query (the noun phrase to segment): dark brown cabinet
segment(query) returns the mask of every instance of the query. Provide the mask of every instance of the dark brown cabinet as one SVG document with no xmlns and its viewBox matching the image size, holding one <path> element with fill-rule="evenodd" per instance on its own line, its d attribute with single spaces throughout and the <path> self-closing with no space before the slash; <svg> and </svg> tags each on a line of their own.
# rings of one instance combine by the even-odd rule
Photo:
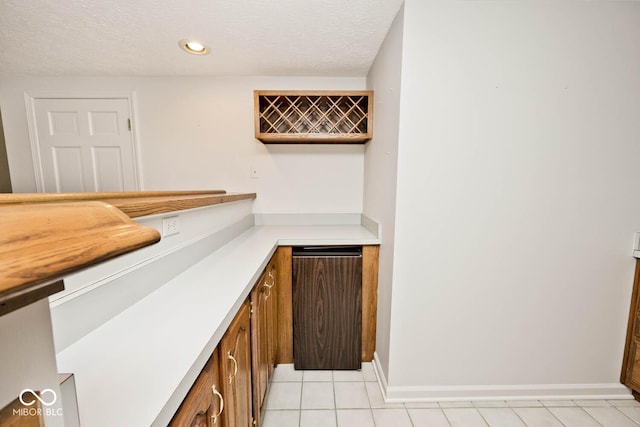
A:
<svg viewBox="0 0 640 427">
<path fill-rule="evenodd" d="M 621 382 L 632 389 L 633 394 L 636 400 L 640 400 L 640 303 L 640 261 L 636 261 L 636 267 L 629 316 L 625 349 L 621 377 Z"/>
<path fill-rule="evenodd" d="M 250 323 L 250 307 L 247 300 L 239 310 L 210 359 L 202 371 L 170 423 L 171 427 L 253 427 L 252 408 L 251 348 Z"/>
<path fill-rule="evenodd" d="M 261 427 L 265 402 L 277 357 L 277 282 L 276 265 L 280 258 L 277 254 L 271 260 L 250 294 L 250 299 L 243 304 L 232 321 L 211 358 L 197 379 L 172 420 L 170 425 L 174 427 Z"/>
<path fill-rule="evenodd" d="M 362 247 L 317 247 L 315 248 L 293 248 L 293 356 L 295 369 L 361 369 L 362 330 Z"/>
<path fill-rule="evenodd" d="M 211 357 L 196 380 L 194 384 L 168 426 L 175 427 L 210 427 L 223 426 L 222 412 L 223 404 L 223 398 L 220 392 L 221 389 L 219 379 L 219 357 L 216 349 Z"/>
<path fill-rule="evenodd" d="M 251 359 L 250 312 L 249 302 L 244 302 L 219 344 L 219 350 L 221 361 L 220 367 L 225 404 L 224 413 L 227 427 L 252 427 L 252 394 Z"/>
<path fill-rule="evenodd" d="M 278 338 L 278 332 L 277 328 L 278 324 L 277 316 L 278 304 L 278 285 L 276 263 L 278 259 L 278 255 L 275 255 L 267 268 L 266 275 L 266 279 L 270 284 L 270 292 L 267 305 L 267 321 L 266 319 L 268 334 L 267 352 L 269 363 L 269 371 L 268 376 L 270 380 L 276 367 L 278 346 L 277 344 Z"/>
<path fill-rule="evenodd" d="M 200 374 L 171 421 L 170 427 L 253 427 L 252 408 L 251 348 L 250 323 L 250 309 L 249 302 L 245 301 L 234 318 L 218 346 Z"/>
<path fill-rule="evenodd" d="M 188 427 L 202 426 L 211 427 L 261 427 L 270 382 L 276 363 L 293 363 L 293 323 L 294 311 L 292 247 L 279 247 L 251 292 L 249 300 L 242 305 L 210 359 L 171 421 L 171 426 Z M 302 316 L 306 309 L 313 310 L 322 317 L 308 316 L 313 321 L 306 326 L 316 331 L 316 337 L 321 337 L 321 345 L 316 341 L 309 339 L 310 348 L 307 352 L 334 366 L 340 366 L 331 358 L 323 355 L 325 349 L 344 356 L 348 354 L 349 365 L 338 369 L 359 369 L 361 360 L 370 361 L 375 347 L 375 332 L 378 246 L 363 246 L 361 257 L 345 256 L 341 263 L 335 264 L 335 253 L 331 254 L 332 260 L 319 260 L 313 263 L 300 263 L 296 269 L 296 280 L 305 276 L 321 286 L 310 294 L 298 286 L 296 297 L 302 297 L 308 307 L 297 306 L 297 316 Z M 320 324 L 326 319 L 333 335 Z M 341 278 L 341 282 L 334 281 L 335 276 Z"/>
<path fill-rule="evenodd" d="M 251 292 L 251 312 L 252 357 L 253 377 L 253 408 L 256 425 L 261 425 L 264 412 L 264 405 L 269 388 L 270 380 L 273 373 L 275 362 L 276 316 L 276 302 L 277 292 L 274 265 L 270 263 Z"/>
</svg>

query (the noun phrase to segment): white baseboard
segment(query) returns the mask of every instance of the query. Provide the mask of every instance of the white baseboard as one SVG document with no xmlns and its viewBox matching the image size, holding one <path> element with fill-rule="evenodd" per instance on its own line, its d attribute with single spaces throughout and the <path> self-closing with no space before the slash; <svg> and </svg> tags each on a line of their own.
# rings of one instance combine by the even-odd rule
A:
<svg viewBox="0 0 640 427">
<path fill-rule="evenodd" d="M 618 399 L 633 399 L 630 390 L 625 386 L 619 383 L 579 384 L 540 384 L 506 385 L 460 386 L 390 386 L 380 364 L 377 354 L 374 354 L 373 366 L 385 403 L 424 402 L 453 401 L 520 400 L 555 400 Z"/>
<path fill-rule="evenodd" d="M 377 352 L 374 352 L 373 363 L 372 363 L 379 387 L 383 397 L 384 401 L 387 402 L 387 398 L 386 391 L 388 388 L 388 383 L 385 375 L 380 363 Z"/>
</svg>

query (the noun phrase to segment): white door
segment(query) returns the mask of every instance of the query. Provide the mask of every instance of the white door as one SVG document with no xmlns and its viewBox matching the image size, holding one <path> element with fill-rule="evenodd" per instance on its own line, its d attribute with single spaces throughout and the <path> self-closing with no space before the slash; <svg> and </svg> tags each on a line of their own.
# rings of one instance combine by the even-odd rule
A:
<svg viewBox="0 0 640 427">
<path fill-rule="evenodd" d="M 44 192 L 91 192 L 134 191 L 138 189 L 137 183 L 133 139 L 129 128 L 130 112 L 128 99 L 63 99 L 35 98 L 33 101 L 38 150 L 38 159 Z"/>
</svg>

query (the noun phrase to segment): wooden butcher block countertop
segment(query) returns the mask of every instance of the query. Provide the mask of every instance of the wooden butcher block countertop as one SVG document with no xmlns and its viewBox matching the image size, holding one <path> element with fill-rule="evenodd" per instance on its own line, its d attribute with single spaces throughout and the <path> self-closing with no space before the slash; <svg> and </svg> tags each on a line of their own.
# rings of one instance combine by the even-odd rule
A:
<svg viewBox="0 0 640 427">
<path fill-rule="evenodd" d="M 204 191 L 175 191 L 96 193 L 62 193 L 8 194 L 0 195 L 0 223 L 3 231 L 0 235 L 0 316 L 10 312 L 60 291 L 64 288 L 62 277 L 71 273 L 160 241 L 160 235 L 157 230 L 137 224 L 132 218 L 254 198 L 256 193 L 228 194 L 223 190 Z"/>
</svg>

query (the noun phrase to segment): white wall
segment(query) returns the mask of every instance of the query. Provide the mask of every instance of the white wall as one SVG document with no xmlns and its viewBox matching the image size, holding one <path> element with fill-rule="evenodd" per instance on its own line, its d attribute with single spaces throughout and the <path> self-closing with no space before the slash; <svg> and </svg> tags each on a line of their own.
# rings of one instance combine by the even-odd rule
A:
<svg viewBox="0 0 640 427">
<path fill-rule="evenodd" d="M 635 260 L 631 257 L 633 233 L 640 230 L 640 203 L 637 180 L 640 155 L 640 2 L 431 1 L 405 0 L 394 262 L 389 361 L 389 397 L 618 393 L 626 390 L 618 385 Z"/>
<path fill-rule="evenodd" d="M 376 344 L 377 352 L 376 356 L 384 372 L 388 372 L 388 366 L 391 306 L 391 292 L 395 228 L 395 209 L 396 187 L 400 90 L 400 81 L 402 54 L 403 8 L 401 8 L 392 24 L 383 44 L 367 76 L 367 87 L 374 91 L 374 137 L 365 147 L 364 189 L 363 213 L 382 226 L 382 243 L 380 248 L 377 331 Z"/>
<path fill-rule="evenodd" d="M 253 200 L 214 205 L 183 211 L 139 217 L 134 220 L 142 226 L 154 228 L 162 234 L 163 218 L 178 217 L 180 233 L 164 237 L 157 243 L 66 276 L 64 280 L 65 289 L 49 297 L 55 349 L 57 354 L 101 325 L 144 298 L 254 225 L 252 210 Z"/>
<path fill-rule="evenodd" d="M 52 94 L 59 96 L 96 96 L 102 94 L 135 93 L 135 127 L 141 160 L 143 189 L 152 190 L 221 188 L 230 191 L 254 191 L 258 193 L 254 211 L 260 213 L 362 213 L 363 161 L 364 147 L 331 145 L 315 146 L 267 146 L 254 139 L 253 89 L 365 89 L 365 78 L 241 77 L 96 78 L 0 76 L 0 106 L 3 116 L 12 182 L 15 192 L 32 192 L 36 190 L 25 109 L 24 93 L 34 96 Z M 260 178 L 250 179 L 250 166 L 258 167 Z"/>
</svg>

